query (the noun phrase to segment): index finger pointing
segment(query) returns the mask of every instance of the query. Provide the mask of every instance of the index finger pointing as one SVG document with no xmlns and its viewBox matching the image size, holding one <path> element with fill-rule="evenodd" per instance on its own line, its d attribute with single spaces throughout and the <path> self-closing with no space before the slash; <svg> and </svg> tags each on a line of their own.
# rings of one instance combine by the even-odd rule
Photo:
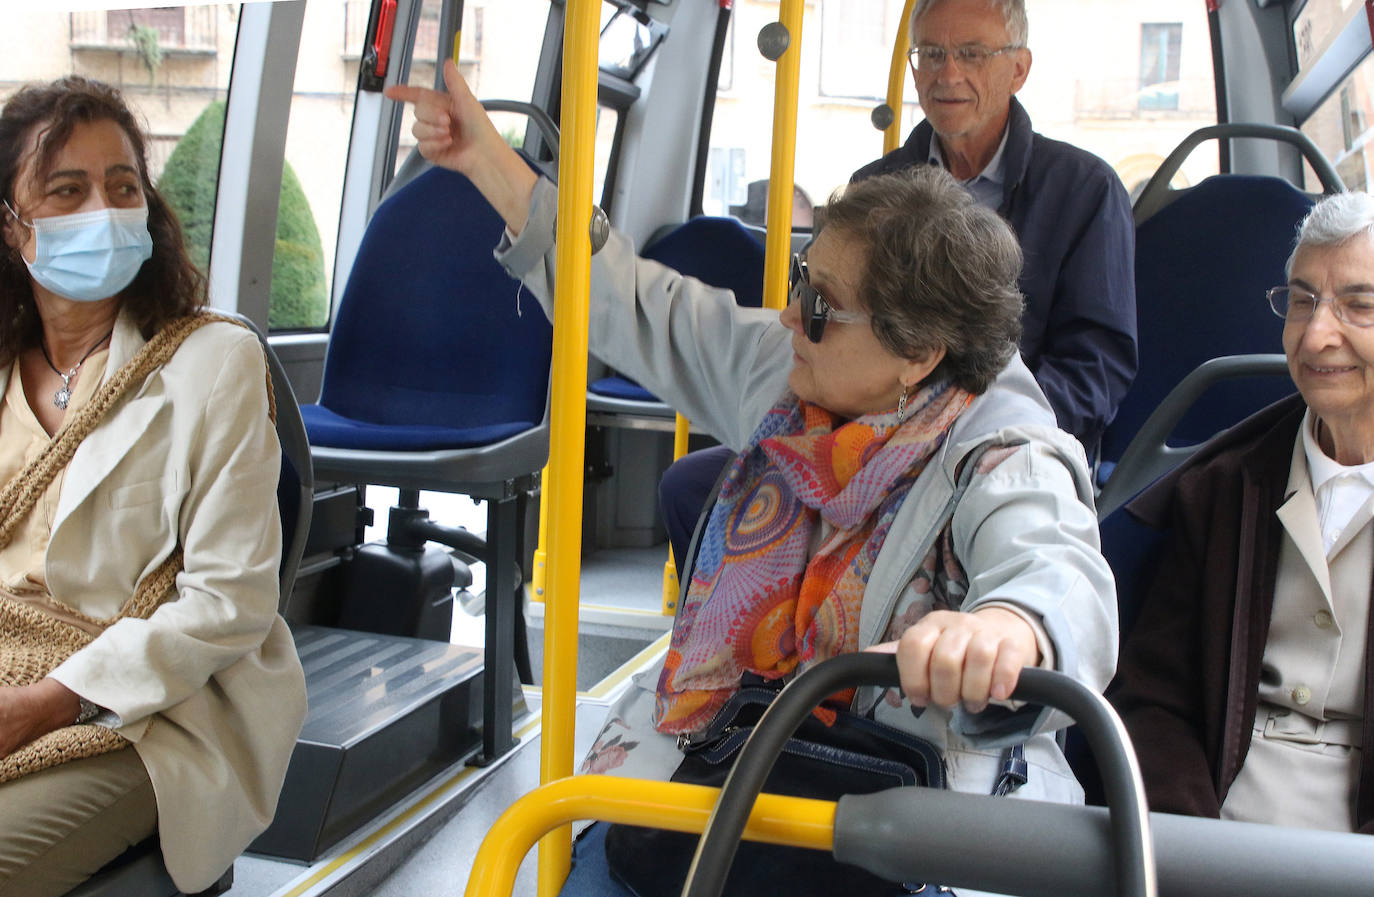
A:
<svg viewBox="0 0 1374 897">
<path fill-rule="evenodd" d="M 387 87 L 383 92 L 385 96 L 393 101 L 415 103 L 422 99 L 429 94 L 442 95 L 435 91 L 417 86 L 411 85 L 396 84 Z"/>
</svg>

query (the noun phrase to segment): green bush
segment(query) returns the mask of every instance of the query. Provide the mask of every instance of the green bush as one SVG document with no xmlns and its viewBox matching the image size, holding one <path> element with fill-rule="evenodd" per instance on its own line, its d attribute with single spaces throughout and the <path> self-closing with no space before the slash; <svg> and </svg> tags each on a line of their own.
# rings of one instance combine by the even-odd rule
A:
<svg viewBox="0 0 1374 897">
<path fill-rule="evenodd" d="M 322 244 L 314 218 L 298 179 L 289 163 L 285 163 L 278 209 L 268 324 L 272 330 L 323 327 L 329 318 Z M 177 144 L 167 162 L 157 188 L 179 217 L 193 262 L 204 270 L 208 264 L 218 171 L 226 108 L 224 101 L 216 101 L 207 106 Z"/>
</svg>

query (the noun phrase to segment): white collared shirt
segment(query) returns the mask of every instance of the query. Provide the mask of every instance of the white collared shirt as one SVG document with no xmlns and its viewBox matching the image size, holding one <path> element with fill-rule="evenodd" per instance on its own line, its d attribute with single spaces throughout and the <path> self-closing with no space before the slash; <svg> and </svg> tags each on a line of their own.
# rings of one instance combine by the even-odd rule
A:
<svg viewBox="0 0 1374 897">
<path fill-rule="evenodd" d="M 1315 497 L 1324 550 L 1329 555 L 1332 548 L 1355 515 L 1374 493 L 1374 462 L 1353 466 L 1341 465 L 1326 454 L 1320 446 L 1315 431 L 1318 418 L 1308 409 L 1301 429 L 1303 444 Z"/>
<path fill-rule="evenodd" d="M 982 171 L 976 175 L 961 182 L 979 204 L 996 211 L 1000 208 L 1003 197 L 1003 185 L 1005 181 L 1003 161 L 1010 129 L 1008 125 L 1004 130 L 1002 138 L 996 151 Z M 928 162 L 947 169 L 937 135 L 932 134 L 929 151 Z"/>
</svg>

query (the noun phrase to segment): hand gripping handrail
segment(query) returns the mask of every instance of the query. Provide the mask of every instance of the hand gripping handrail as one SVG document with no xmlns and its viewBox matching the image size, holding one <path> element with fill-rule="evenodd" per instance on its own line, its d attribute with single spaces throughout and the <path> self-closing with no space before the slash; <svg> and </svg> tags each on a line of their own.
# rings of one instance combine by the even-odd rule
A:
<svg viewBox="0 0 1374 897">
<path fill-rule="evenodd" d="M 838 690 L 866 685 L 892 686 L 900 683 L 894 654 L 857 653 L 839 656 L 814 667 L 788 685 L 766 711 L 737 758 L 697 848 L 682 893 L 684 897 L 720 897 L 751 808 L 785 742 L 816 705 Z M 1076 719 L 1099 762 L 1107 794 L 1112 797 L 1111 825 L 1114 834 L 1117 893 L 1123 897 L 1154 897 L 1156 890 L 1154 855 L 1147 808 L 1138 766 L 1123 725 L 1102 696 L 1064 675 L 1037 669 L 1024 669 L 1012 698 L 1057 707 Z"/>
</svg>

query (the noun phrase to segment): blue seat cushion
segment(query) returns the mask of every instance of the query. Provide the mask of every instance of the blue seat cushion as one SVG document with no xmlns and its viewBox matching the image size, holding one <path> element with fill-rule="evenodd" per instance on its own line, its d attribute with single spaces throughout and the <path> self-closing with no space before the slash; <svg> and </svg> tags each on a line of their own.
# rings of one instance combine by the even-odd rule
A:
<svg viewBox="0 0 1374 897">
<path fill-rule="evenodd" d="M 505 224 L 466 177 L 438 167 L 425 171 L 379 206 L 363 237 L 331 331 L 318 410 L 302 409 L 311 443 L 335 447 L 409 450 L 481 446 L 544 421 L 552 340 L 551 324 L 538 306 L 492 257 Z"/>
<path fill-rule="evenodd" d="M 311 446 L 364 450 L 391 451 L 425 451 L 470 448 L 488 445 L 538 426 L 537 421 L 511 421 L 461 428 L 428 425 L 375 423 L 342 416 L 320 405 L 305 405 L 300 408 Z"/>
<path fill-rule="evenodd" d="M 618 376 L 612 376 L 597 380 L 589 385 L 589 390 L 595 394 L 615 399 L 650 402 L 659 402 L 660 400 L 642 386 L 627 378 Z"/>
<path fill-rule="evenodd" d="M 732 290 L 739 306 L 762 308 L 765 259 L 765 246 L 736 219 L 701 216 L 689 220 L 645 249 L 642 255 L 714 287 Z"/>
</svg>

